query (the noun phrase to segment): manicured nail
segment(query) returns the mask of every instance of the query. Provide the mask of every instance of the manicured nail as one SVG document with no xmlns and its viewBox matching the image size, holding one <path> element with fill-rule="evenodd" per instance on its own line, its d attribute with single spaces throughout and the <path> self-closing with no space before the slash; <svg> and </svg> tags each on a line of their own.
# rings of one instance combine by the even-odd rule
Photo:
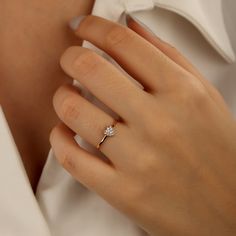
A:
<svg viewBox="0 0 236 236">
<path fill-rule="evenodd" d="M 78 28 L 83 19 L 87 16 L 86 15 L 82 15 L 77 17 L 72 18 L 69 22 L 69 26 L 72 30 L 76 31 Z"/>
</svg>

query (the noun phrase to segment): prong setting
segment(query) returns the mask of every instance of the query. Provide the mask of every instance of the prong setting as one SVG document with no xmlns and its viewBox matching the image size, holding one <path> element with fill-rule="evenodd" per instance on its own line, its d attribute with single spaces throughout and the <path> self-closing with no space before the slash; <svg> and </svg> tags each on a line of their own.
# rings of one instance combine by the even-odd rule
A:
<svg viewBox="0 0 236 236">
<path fill-rule="evenodd" d="M 115 128 L 113 126 L 109 126 L 105 128 L 107 129 L 104 130 L 104 135 L 109 136 L 107 137 L 111 137 L 115 135 Z"/>
</svg>

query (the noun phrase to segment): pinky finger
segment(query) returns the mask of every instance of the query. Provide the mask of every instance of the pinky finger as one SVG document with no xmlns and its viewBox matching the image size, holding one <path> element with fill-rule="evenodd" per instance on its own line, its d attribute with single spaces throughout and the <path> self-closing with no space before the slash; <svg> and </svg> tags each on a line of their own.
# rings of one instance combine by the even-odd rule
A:
<svg viewBox="0 0 236 236">
<path fill-rule="evenodd" d="M 90 189 L 95 191 L 101 195 L 106 195 L 111 191 L 109 187 L 113 185 L 116 177 L 116 172 L 114 167 L 106 163 L 101 159 L 88 152 L 80 147 L 74 139 L 75 133 L 62 123 L 61 123 L 56 126 L 52 129 L 50 136 L 50 142 L 54 153 L 57 159 L 62 166 L 76 179 L 84 185 Z"/>
</svg>

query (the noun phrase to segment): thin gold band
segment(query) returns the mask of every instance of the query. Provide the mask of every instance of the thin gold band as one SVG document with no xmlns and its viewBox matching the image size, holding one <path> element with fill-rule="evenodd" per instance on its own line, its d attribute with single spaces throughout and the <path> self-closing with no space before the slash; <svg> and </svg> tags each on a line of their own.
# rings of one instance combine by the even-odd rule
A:
<svg viewBox="0 0 236 236">
<path fill-rule="evenodd" d="M 112 130 L 114 133 L 114 134 L 110 135 L 106 134 L 105 131 L 110 128 L 113 128 L 114 128 L 117 123 L 117 122 L 118 121 L 114 120 L 113 124 L 105 128 L 104 133 L 104 135 L 101 140 L 96 147 L 98 149 L 100 149 L 101 145 L 103 144 L 107 137 L 111 137 L 115 135 L 115 134 L 115 130 L 113 129 Z"/>
<path fill-rule="evenodd" d="M 97 144 L 97 149 L 101 149 L 100 148 L 102 144 L 108 136 L 106 135 L 104 135 L 102 139 L 98 145 Z"/>
</svg>

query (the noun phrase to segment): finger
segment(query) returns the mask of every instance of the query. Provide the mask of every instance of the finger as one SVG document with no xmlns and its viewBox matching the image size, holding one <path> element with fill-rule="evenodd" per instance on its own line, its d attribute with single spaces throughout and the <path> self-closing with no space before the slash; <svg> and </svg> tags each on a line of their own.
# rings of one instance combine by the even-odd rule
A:
<svg viewBox="0 0 236 236">
<path fill-rule="evenodd" d="M 94 146 L 97 146 L 100 136 L 104 127 L 112 125 L 114 120 L 111 116 L 104 112 L 94 105 L 78 94 L 78 92 L 74 86 L 65 84 L 59 88 L 54 95 L 53 100 L 53 104 L 56 112 L 60 119 L 69 127 L 76 133 L 78 134 L 87 141 Z"/>
<path fill-rule="evenodd" d="M 60 164 L 75 178 L 84 185 L 90 189 L 94 190 L 102 195 L 107 194 L 111 191 L 110 186 L 115 184 L 116 178 L 116 172 L 114 168 L 95 156 L 86 151 L 79 146 L 74 139 L 74 133 L 62 123 L 53 128 L 50 135 L 50 142 L 54 153 Z"/>
<path fill-rule="evenodd" d="M 144 25 L 139 24 L 136 19 L 133 19 L 132 16 L 127 16 L 127 26 L 145 39 L 152 44 L 166 55 L 172 60 L 189 72 L 198 77 L 200 76 L 200 74 L 194 66 L 175 48 L 166 42 L 163 41 L 155 35 L 151 31 L 144 28 Z"/>
<path fill-rule="evenodd" d="M 145 100 L 147 93 L 138 87 L 125 76 L 125 75 L 109 62 L 91 50 L 77 46 L 73 46 L 66 50 L 61 59 L 61 65 L 65 72 L 72 77 L 77 80 L 86 87 L 92 93 L 100 100 L 109 107 L 120 116 L 125 119 L 128 119 L 133 116 L 136 116 L 139 107 Z"/>
<path fill-rule="evenodd" d="M 162 40 L 152 33 L 149 29 L 145 29 L 145 26 L 141 25 L 141 23 L 139 24 L 136 19 L 134 19 L 131 17 L 127 17 L 127 24 L 129 28 L 133 30 L 138 34 L 148 41 L 161 51 L 172 60 L 180 66 L 200 80 L 208 92 L 211 97 L 224 109 L 228 110 L 228 109 L 222 97 L 214 87 L 205 79 L 203 77 L 199 71 L 193 66 L 191 62 L 184 57 L 178 50 L 171 45 L 166 42 Z"/>
<path fill-rule="evenodd" d="M 85 140 L 95 147 L 99 144 L 104 135 L 104 129 L 114 123 L 114 119 L 109 115 L 79 95 L 75 87 L 71 85 L 62 85 L 56 92 L 53 98 L 53 102 L 56 112 L 61 120 L 72 130 Z M 130 137 L 130 133 L 127 126 L 123 123 L 119 122 L 114 127 L 115 131 L 115 135 L 111 137 L 106 138 L 105 142 L 101 145 L 100 150 L 102 152 L 106 155 L 115 166 L 120 167 L 127 163 L 128 158 L 131 153 L 131 149 L 127 147 L 130 145 L 136 146 L 133 142 L 132 144 L 133 138 Z"/>
<path fill-rule="evenodd" d="M 76 27 L 75 33 L 81 38 L 89 41 L 108 53 L 132 76 L 140 82 L 144 86 L 146 90 L 155 91 L 166 88 L 169 86 L 176 86 L 175 83 L 179 81 L 175 79 L 177 74 L 184 73 L 184 70 L 171 60 L 163 53 L 146 40 L 141 37 L 133 31 L 126 27 L 96 16 L 89 15 L 82 20 L 77 28 Z"/>
</svg>

